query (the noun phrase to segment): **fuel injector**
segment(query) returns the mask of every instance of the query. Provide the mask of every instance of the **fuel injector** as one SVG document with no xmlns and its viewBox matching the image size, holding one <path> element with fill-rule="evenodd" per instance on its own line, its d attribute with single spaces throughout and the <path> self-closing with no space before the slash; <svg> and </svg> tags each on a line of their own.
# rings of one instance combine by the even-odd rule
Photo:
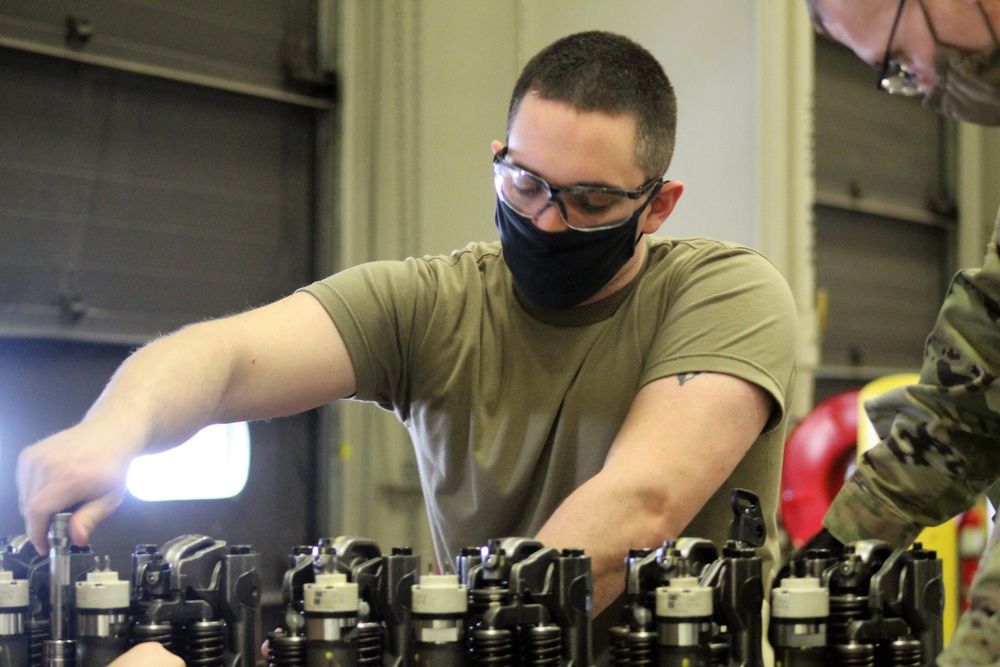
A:
<svg viewBox="0 0 1000 667">
<path fill-rule="evenodd" d="M 837 563 L 824 572 L 823 582 L 829 590 L 830 600 L 830 618 L 828 626 L 828 642 L 830 649 L 830 659 L 833 664 L 856 665 L 875 665 L 876 639 L 858 631 L 860 625 L 871 618 L 871 610 L 869 606 L 869 589 L 872 577 L 882 566 L 892 553 L 891 545 L 881 540 L 864 540 L 852 545 L 845 545 L 844 553 Z"/>
<path fill-rule="evenodd" d="M 304 610 L 306 642 L 306 667 L 328 667 L 332 665 L 354 667 L 358 664 L 357 653 L 357 628 L 359 599 L 357 583 L 348 582 L 346 574 L 333 571 L 332 561 L 328 561 L 328 567 L 315 575 L 315 582 L 304 584 Z"/>
<path fill-rule="evenodd" d="M 822 585 L 819 577 L 807 576 L 805 563 L 800 561 L 796 565 L 793 576 L 786 577 L 772 590 L 771 603 L 771 619 L 769 627 L 769 639 L 774 650 L 776 663 L 782 667 L 824 667 L 827 647 L 827 624 L 829 620 L 829 590 Z"/>
<path fill-rule="evenodd" d="M 428 573 L 419 577 L 418 583 L 412 586 L 414 649 L 413 663 L 426 667 L 464 667 L 466 655 L 466 637 L 465 618 L 468 608 L 468 591 L 457 575 L 450 574 L 436 575 Z"/>
<path fill-rule="evenodd" d="M 656 663 L 664 667 L 680 666 L 705 667 L 711 663 L 714 631 L 714 591 L 700 583 L 700 574 L 718 559 L 718 550 L 710 541 L 700 538 L 681 538 L 664 542 L 658 550 L 642 549 L 632 550 L 626 562 L 626 587 L 625 624 L 611 629 L 612 663 L 618 667 Z"/>
<path fill-rule="evenodd" d="M 29 587 L 26 579 L 14 579 L 14 573 L 8 570 L 0 569 L 0 667 L 25 667 L 29 661 L 29 647 L 25 624 L 29 606 Z"/>
<path fill-rule="evenodd" d="M 100 566 L 100 558 L 94 557 L 98 567 L 87 575 L 86 581 L 76 581 L 76 622 L 79 647 L 79 663 L 81 667 L 104 667 L 129 649 L 131 643 L 130 622 L 130 582 L 118 579 L 118 573 L 110 569 L 110 558 L 106 557 L 103 567 Z"/>
<path fill-rule="evenodd" d="M 711 658 L 712 619 L 714 610 L 713 590 L 701 584 L 696 574 L 700 571 L 687 547 L 694 546 L 707 553 L 707 547 L 699 541 L 683 538 L 676 543 L 667 543 L 661 551 L 661 566 L 670 573 L 664 585 L 657 587 L 655 591 L 655 607 L 656 631 L 660 667 L 708 667 Z"/>
</svg>

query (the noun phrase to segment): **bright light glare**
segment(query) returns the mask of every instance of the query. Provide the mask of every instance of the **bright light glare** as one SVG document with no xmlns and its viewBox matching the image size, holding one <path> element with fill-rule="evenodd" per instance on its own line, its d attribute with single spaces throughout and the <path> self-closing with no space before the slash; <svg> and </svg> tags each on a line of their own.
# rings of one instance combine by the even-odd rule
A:
<svg viewBox="0 0 1000 667">
<path fill-rule="evenodd" d="M 127 488 L 131 494 L 144 501 L 216 499 L 233 497 L 242 491 L 248 478 L 250 455 L 249 429 L 245 421 L 240 423 L 212 425 L 203 429 L 179 447 L 157 454 L 141 456 L 133 461 L 127 477 Z"/>
</svg>

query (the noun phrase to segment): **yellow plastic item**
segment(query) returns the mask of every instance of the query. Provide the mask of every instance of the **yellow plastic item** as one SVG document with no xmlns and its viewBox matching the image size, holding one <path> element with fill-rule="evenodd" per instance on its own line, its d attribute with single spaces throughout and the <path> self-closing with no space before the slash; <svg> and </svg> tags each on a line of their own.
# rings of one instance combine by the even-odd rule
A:
<svg viewBox="0 0 1000 667">
<path fill-rule="evenodd" d="M 957 520 L 953 518 L 941 525 L 924 529 L 916 539 L 926 549 L 935 551 L 942 561 L 944 582 L 945 604 L 943 619 L 944 640 L 946 644 L 950 639 L 957 623 L 960 609 L 959 594 L 960 587 Z M 919 375 L 915 373 L 901 373 L 882 377 L 870 382 L 860 390 L 858 400 L 858 449 L 859 455 L 876 445 L 880 441 L 864 409 L 864 405 L 866 401 L 898 387 L 916 384 L 919 380 Z"/>
</svg>

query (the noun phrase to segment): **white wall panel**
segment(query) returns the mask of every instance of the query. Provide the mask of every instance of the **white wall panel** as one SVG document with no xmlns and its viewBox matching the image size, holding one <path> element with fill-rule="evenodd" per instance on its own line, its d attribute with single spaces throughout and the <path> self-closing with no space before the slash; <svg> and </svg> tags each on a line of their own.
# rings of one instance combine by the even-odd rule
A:
<svg viewBox="0 0 1000 667">
<path fill-rule="evenodd" d="M 758 221 L 756 217 L 757 183 L 757 72 L 755 3 L 726 0 L 700 0 L 696 2 L 666 2 L 654 0 L 547 2 L 524 0 L 518 4 L 521 11 L 519 30 L 523 40 L 521 54 L 528 57 L 559 37 L 582 30 L 601 29 L 625 34 L 649 49 L 662 64 L 675 89 L 678 100 L 678 125 L 676 154 L 667 176 L 685 182 L 686 189 L 675 211 L 659 233 L 670 236 L 710 236 L 759 247 Z"/>
</svg>

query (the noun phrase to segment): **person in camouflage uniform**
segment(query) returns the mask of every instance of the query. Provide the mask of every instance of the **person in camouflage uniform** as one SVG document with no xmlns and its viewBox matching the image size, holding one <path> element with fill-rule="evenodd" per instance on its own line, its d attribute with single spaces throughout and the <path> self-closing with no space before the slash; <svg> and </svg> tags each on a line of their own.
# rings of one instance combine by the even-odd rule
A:
<svg viewBox="0 0 1000 667">
<path fill-rule="evenodd" d="M 817 544 L 879 538 L 899 548 L 909 545 L 924 527 L 937 525 L 970 508 L 984 492 L 995 507 L 1000 507 L 1000 262 L 997 232 L 993 235 L 982 268 L 960 272 L 953 280 L 926 346 L 919 383 L 881 396 L 865 405 L 882 441 L 866 453 L 823 519 L 824 530 L 812 540 Z M 952 118 L 988 125 L 1000 125 L 1000 0 L 806 0 L 816 30 L 850 47 L 858 56 L 880 68 L 879 82 L 887 92 L 924 95 L 924 105 Z M 1000 665 L 1000 532 L 995 526 L 970 591 L 970 608 L 960 619 L 956 632 L 937 661 L 940 666 Z"/>
</svg>

